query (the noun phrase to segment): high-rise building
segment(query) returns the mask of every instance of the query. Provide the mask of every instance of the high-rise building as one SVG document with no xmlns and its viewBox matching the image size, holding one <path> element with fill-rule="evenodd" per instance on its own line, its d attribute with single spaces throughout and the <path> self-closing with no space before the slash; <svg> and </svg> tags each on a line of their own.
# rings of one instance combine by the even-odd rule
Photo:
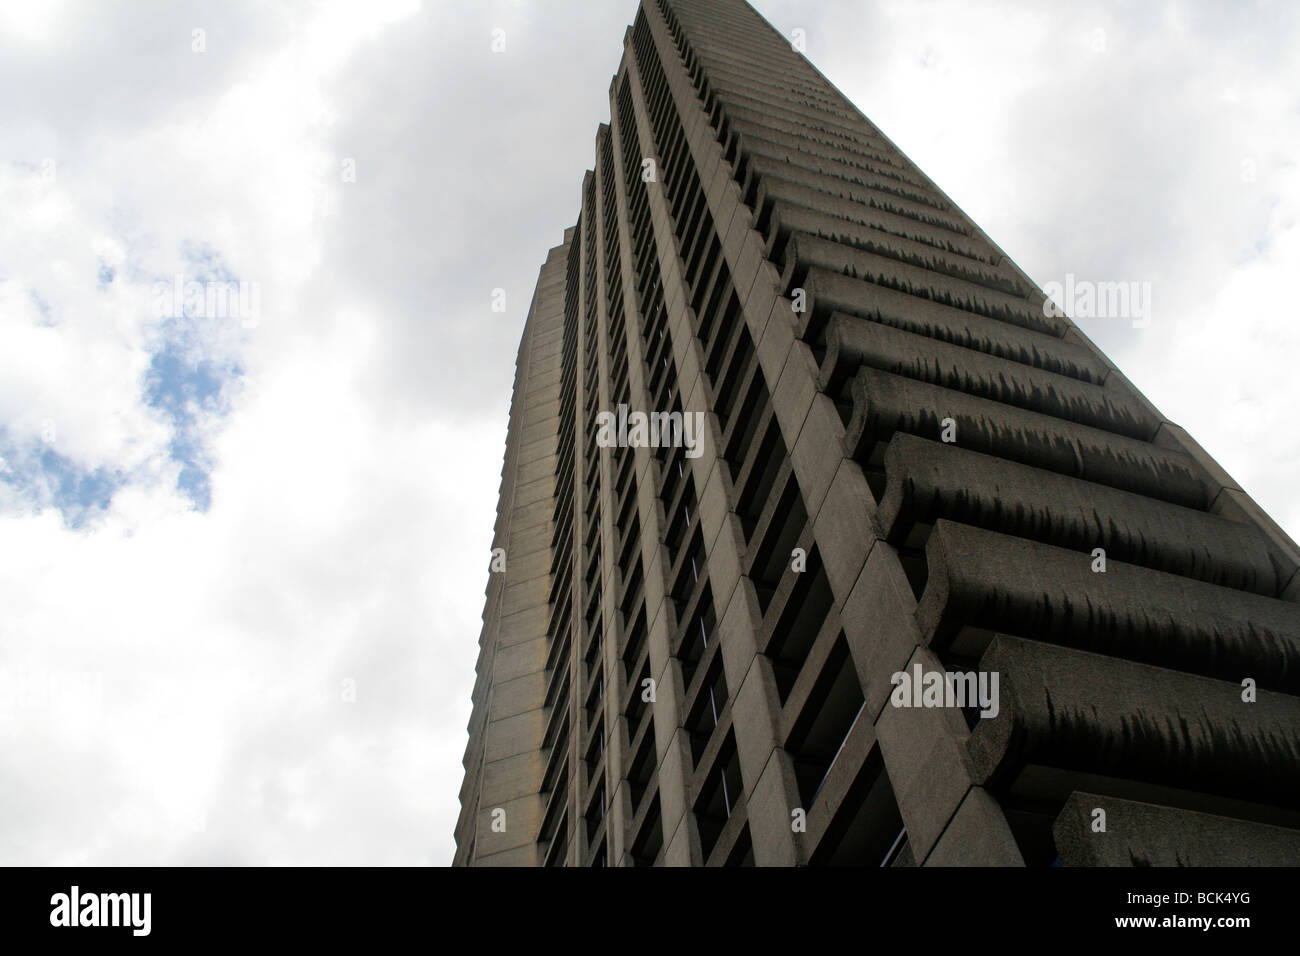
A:
<svg viewBox="0 0 1300 956">
<path fill-rule="evenodd" d="M 1166 420 L 1021 270 L 782 36 L 741 0 L 643 0 L 610 91 L 611 123 L 599 127 L 577 221 L 543 265 L 519 349 L 454 862 L 479 865 L 923 865 L 1234 864 L 1300 862 L 1300 551 L 1184 430 Z"/>
</svg>

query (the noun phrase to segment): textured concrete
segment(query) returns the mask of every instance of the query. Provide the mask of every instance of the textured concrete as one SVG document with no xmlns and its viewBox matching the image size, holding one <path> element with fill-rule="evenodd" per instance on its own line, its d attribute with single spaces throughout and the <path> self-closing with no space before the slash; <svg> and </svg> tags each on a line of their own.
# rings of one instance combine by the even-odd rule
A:
<svg viewBox="0 0 1300 956">
<path fill-rule="evenodd" d="M 1070 796 L 1052 828 L 1063 866 L 1296 866 L 1300 859 L 1300 831 L 1087 793 L 1077 792 Z"/>
</svg>

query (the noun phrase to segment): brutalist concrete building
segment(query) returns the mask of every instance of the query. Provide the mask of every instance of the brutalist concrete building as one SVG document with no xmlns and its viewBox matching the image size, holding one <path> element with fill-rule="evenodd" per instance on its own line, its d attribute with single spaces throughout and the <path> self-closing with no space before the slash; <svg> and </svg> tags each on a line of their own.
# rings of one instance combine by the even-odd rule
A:
<svg viewBox="0 0 1300 956">
<path fill-rule="evenodd" d="M 1166 420 L 1028 278 L 782 36 L 741 0 L 642 0 L 610 90 L 611 124 L 598 128 L 578 220 L 543 264 L 520 345 L 457 830 L 457 865 L 1172 865 L 1300 863 L 1300 550 L 1182 429 Z M 616 411 L 615 441 L 596 439 Z"/>
</svg>

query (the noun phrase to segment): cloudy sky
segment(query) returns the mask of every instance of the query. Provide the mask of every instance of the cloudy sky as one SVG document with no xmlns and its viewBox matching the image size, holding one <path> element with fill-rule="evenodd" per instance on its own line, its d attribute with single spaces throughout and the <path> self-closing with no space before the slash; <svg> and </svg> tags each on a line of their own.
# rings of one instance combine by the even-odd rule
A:
<svg viewBox="0 0 1300 956">
<path fill-rule="evenodd" d="M 69 3 L 0 5 L 0 780 L 0 864 L 441 864 L 449 862 L 515 350 L 540 262 L 572 222 L 634 1 L 568 2 Z M 805 30 L 808 56 L 1039 283 L 1077 279 L 1152 283 L 1152 322 L 1080 321 L 1166 415 L 1188 428 L 1292 535 L 1300 533 L 1296 267 L 1300 259 L 1300 15 L 1293 3 L 909 2 L 759 0 L 756 5 L 781 31 Z M 198 306 L 192 295 L 231 281 L 242 294 Z M 489 308 L 496 288 L 507 290 L 505 313 Z"/>
</svg>

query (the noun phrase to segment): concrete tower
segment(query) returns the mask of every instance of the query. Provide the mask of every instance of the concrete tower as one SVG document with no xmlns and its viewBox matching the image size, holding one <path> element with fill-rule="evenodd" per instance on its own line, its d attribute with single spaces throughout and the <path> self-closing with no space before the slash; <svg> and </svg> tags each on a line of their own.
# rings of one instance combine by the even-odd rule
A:
<svg viewBox="0 0 1300 956">
<path fill-rule="evenodd" d="M 1184 430 L 1166 420 L 1036 286 L 782 36 L 741 0 L 643 0 L 610 91 L 611 123 L 598 129 L 578 220 L 543 265 L 520 345 L 475 689 L 455 863 L 477 865 L 1079 865 L 1300 863 L 1300 551 Z"/>
</svg>

